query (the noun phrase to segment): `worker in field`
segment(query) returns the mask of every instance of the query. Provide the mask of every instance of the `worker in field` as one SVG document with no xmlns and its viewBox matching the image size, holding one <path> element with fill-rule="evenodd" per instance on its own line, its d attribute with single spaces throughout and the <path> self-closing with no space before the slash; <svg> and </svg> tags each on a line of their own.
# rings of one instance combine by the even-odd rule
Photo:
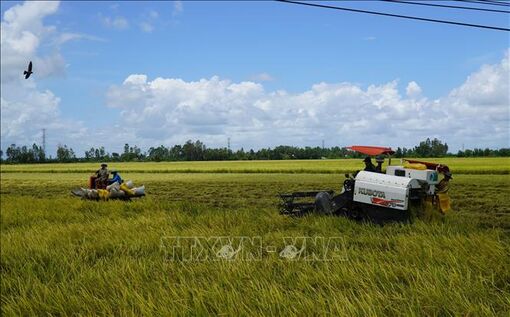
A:
<svg viewBox="0 0 510 317">
<path fill-rule="evenodd" d="M 96 176 L 95 187 L 99 189 L 105 189 L 108 183 L 109 174 L 106 163 L 102 163 L 100 169 L 95 172 Z"/>
<path fill-rule="evenodd" d="M 118 172 L 119 171 L 113 170 L 111 171 L 112 177 L 113 178 L 108 180 L 108 184 L 110 185 L 116 182 L 119 184 L 122 184 L 123 181 Z"/>
<path fill-rule="evenodd" d="M 436 185 L 436 194 L 439 193 L 447 193 L 449 189 L 449 182 L 452 178 L 452 176 L 451 172 L 447 170 L 443 173 L 444 175 L 443 179 Z"/>
<path fill-rule="evenodd" d="M 364 158 L 365 167 L 364 171 L 375 172 L 376 172 L 376 168 L 373 164 L 370 156 L 368 156 Z"/>
<path fill-rule="evenodd" d="M 379 173 L 382 173 L 382 165 L 384 162 L 384 157 L 380 155 L 376 157 L 376 160 L 377 166 L 375 167 L 375 171 Z"/>
</svg>

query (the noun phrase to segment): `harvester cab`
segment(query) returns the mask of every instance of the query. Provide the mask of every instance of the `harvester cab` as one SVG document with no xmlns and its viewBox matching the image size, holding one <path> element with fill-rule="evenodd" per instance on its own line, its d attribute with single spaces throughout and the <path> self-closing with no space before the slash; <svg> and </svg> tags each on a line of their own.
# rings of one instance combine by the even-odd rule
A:
<svg viewBox="0 0 510 317">
<path fill-rule="evenodd" d="M 440 183 L 439 178 L 440 173 L 451 175 L 447 165 L 413 160 L 401 160 L 402 164 L 397 166 L 391 164 L 391 156 L 395 152 L 387 147 L 359 146 L 352 146 L 348 149 L 371 156 L 376 156 L 379 169 L 375 171 L 359 171 L 351 175 L 346 174 L 341 193 L 335 194 L 333 190 L 323 190 L 280 194 L 282 201 L 280 212 L 283 214 L 300 215 L 311 212 L 344 215 L 358 220 L 367 219 L 379 223 L 390 221 L 410 220 L 416 216 L 424 216 L 429 217 L 434 213 L 444 214 L 449 211 L 450 205 L 447 190 L 448 186 L 443 186 L 442 182 L 448 182 L 451 177 L 445 177 Z M 384 171 L 381 167 L 384 155 L 388 157 L 388 165 Z"/>
</svg>

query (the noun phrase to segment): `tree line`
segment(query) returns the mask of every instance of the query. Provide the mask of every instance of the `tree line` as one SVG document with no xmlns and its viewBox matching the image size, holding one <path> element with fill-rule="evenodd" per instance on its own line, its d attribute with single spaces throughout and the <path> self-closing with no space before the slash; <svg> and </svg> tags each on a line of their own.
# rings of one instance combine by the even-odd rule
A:
<svg viewBox="0 0 510 317">
<path fill-rule="evenodd" d="M 365 155 L 350 150 L 345 147 L 332 147 L 328 148 L 312 147 L 278 146 L 274 148 L 263 148 L 256 151 L 252 149 L 246 151 L 242 148 L 235 151 L 225 148 L 208 148 L 200 140 L 194 141 L 188 140 L 185 144 L 168 147 L 162 145 L 158 147 L 150 147 L 145 153 L 138 147 L 125 144 L 122 153 L 115 152 L 109 153 L 104 147 L 92 148 L 84 152 L 84 156 L 78 157 L 73 149 L 65 145 L 58 144 L 55 158 L 47 158 L 41 146 L 34 144 L 30 147 L 11 144 L 4 153 L 0 150 L 0 159 L 5 163 L 82 162 L 99 162 L 166 161 L 212 161 L 235 160 L 277 160 L 300 159 L 318 159 L 359 158 Z M 432 139 L 428 138 L 411 149 L 397 147 L 394 157 L 400 158 L 405 157 L 423 158 L 452 156 L 461 157 L 485 157 L 510 156 L 510 148 L 492 149 L 487 149 L 460 150 L 455 154 L 448 152 L 448 145 L 436 138 Z"/>
</svg>

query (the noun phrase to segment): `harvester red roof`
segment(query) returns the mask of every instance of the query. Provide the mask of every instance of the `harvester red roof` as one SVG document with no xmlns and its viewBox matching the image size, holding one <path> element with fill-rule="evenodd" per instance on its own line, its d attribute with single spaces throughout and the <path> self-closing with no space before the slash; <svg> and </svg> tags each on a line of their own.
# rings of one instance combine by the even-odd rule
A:
<svg viewBox="0 0 510 317">
<path fill-rule="evenodd" d="M 351 146 L 346 148 L 368 155 L 373 155 L 373 156 L 385 154 L 391 155 L 395 153 L 390 147 L 386 147 L 368 146 L 360 146 L 354 145 L 356 146 Z"/>
</svg>

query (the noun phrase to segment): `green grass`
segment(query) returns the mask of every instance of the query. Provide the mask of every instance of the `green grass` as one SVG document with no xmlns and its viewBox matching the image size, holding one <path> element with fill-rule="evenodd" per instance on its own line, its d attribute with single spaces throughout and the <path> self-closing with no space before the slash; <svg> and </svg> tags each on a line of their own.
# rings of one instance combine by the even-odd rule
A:
<svg viewBox="0 0 510 317">
<path fill-rule="evenodd" d="M 147 187 L 147 197 L 128 203 L 116 201 L 101 202 L 85 201 L 69 196 L 70 188 L 86 185 L 86 173 L 31 173 L 1 173 L 1 255 L 0 262 L 2 315 L 161 315 L 313 315 L 320 314 L 364 316 L 369 315 L 506 315 L 510 314 L 510 202 L 510 175 L 455 175 L 451 187 L 453 212 L 441 221 L 379 226 L 354 222 L 344 218 L 313 215 L 301 218 L 282 217 L 277 211 L 277 193 L 305 189 L 339 188 L 344 176 L 335 174 L 157 173 L 124 173 L 124 177 Z M 340 237 L 344 243 L 341 253 L 344 258 L 331 261 L 289 261 L 264 250 L 259 261 L 194 261 L 172 260 L 169 256 L 169 247 L 162 243 L 170 236 L 259 236 L 265 244 L 281 251 L 285 245 L 284 237 Z M 216 163 L 232 171 L 241 163 L 235 162 L 232 168 L 228 163 Z M 323 164 L 341 164 L 345 161 L 328 161 Z M 85 171 L 89 166 L 73 165 Z"/>
<path fill-rule="evenodd" d="M 276 161 L 218 161 L 196 162 L 139 162 L 109 163 L 110 167 L 117 169 L 121 172 L 158 173 L 311 173 L 334 174 L 350 172 L 365 167 L 361 159 L 338 159 L 334 160 L 298 160 Z M 447 164 L 454 174 L 510 174 L 510 158 L 432 158 L 425 161 Z M 35 172 L 54 173 L 91 173 L 99 168 L 99 163 L 83 163 L 55 164 L 46 164 L 1 165 L 1 173 L 31 173 Z M 391 160 L 393 165 L 400 164 L 400 159 Z"/>
</svg>

